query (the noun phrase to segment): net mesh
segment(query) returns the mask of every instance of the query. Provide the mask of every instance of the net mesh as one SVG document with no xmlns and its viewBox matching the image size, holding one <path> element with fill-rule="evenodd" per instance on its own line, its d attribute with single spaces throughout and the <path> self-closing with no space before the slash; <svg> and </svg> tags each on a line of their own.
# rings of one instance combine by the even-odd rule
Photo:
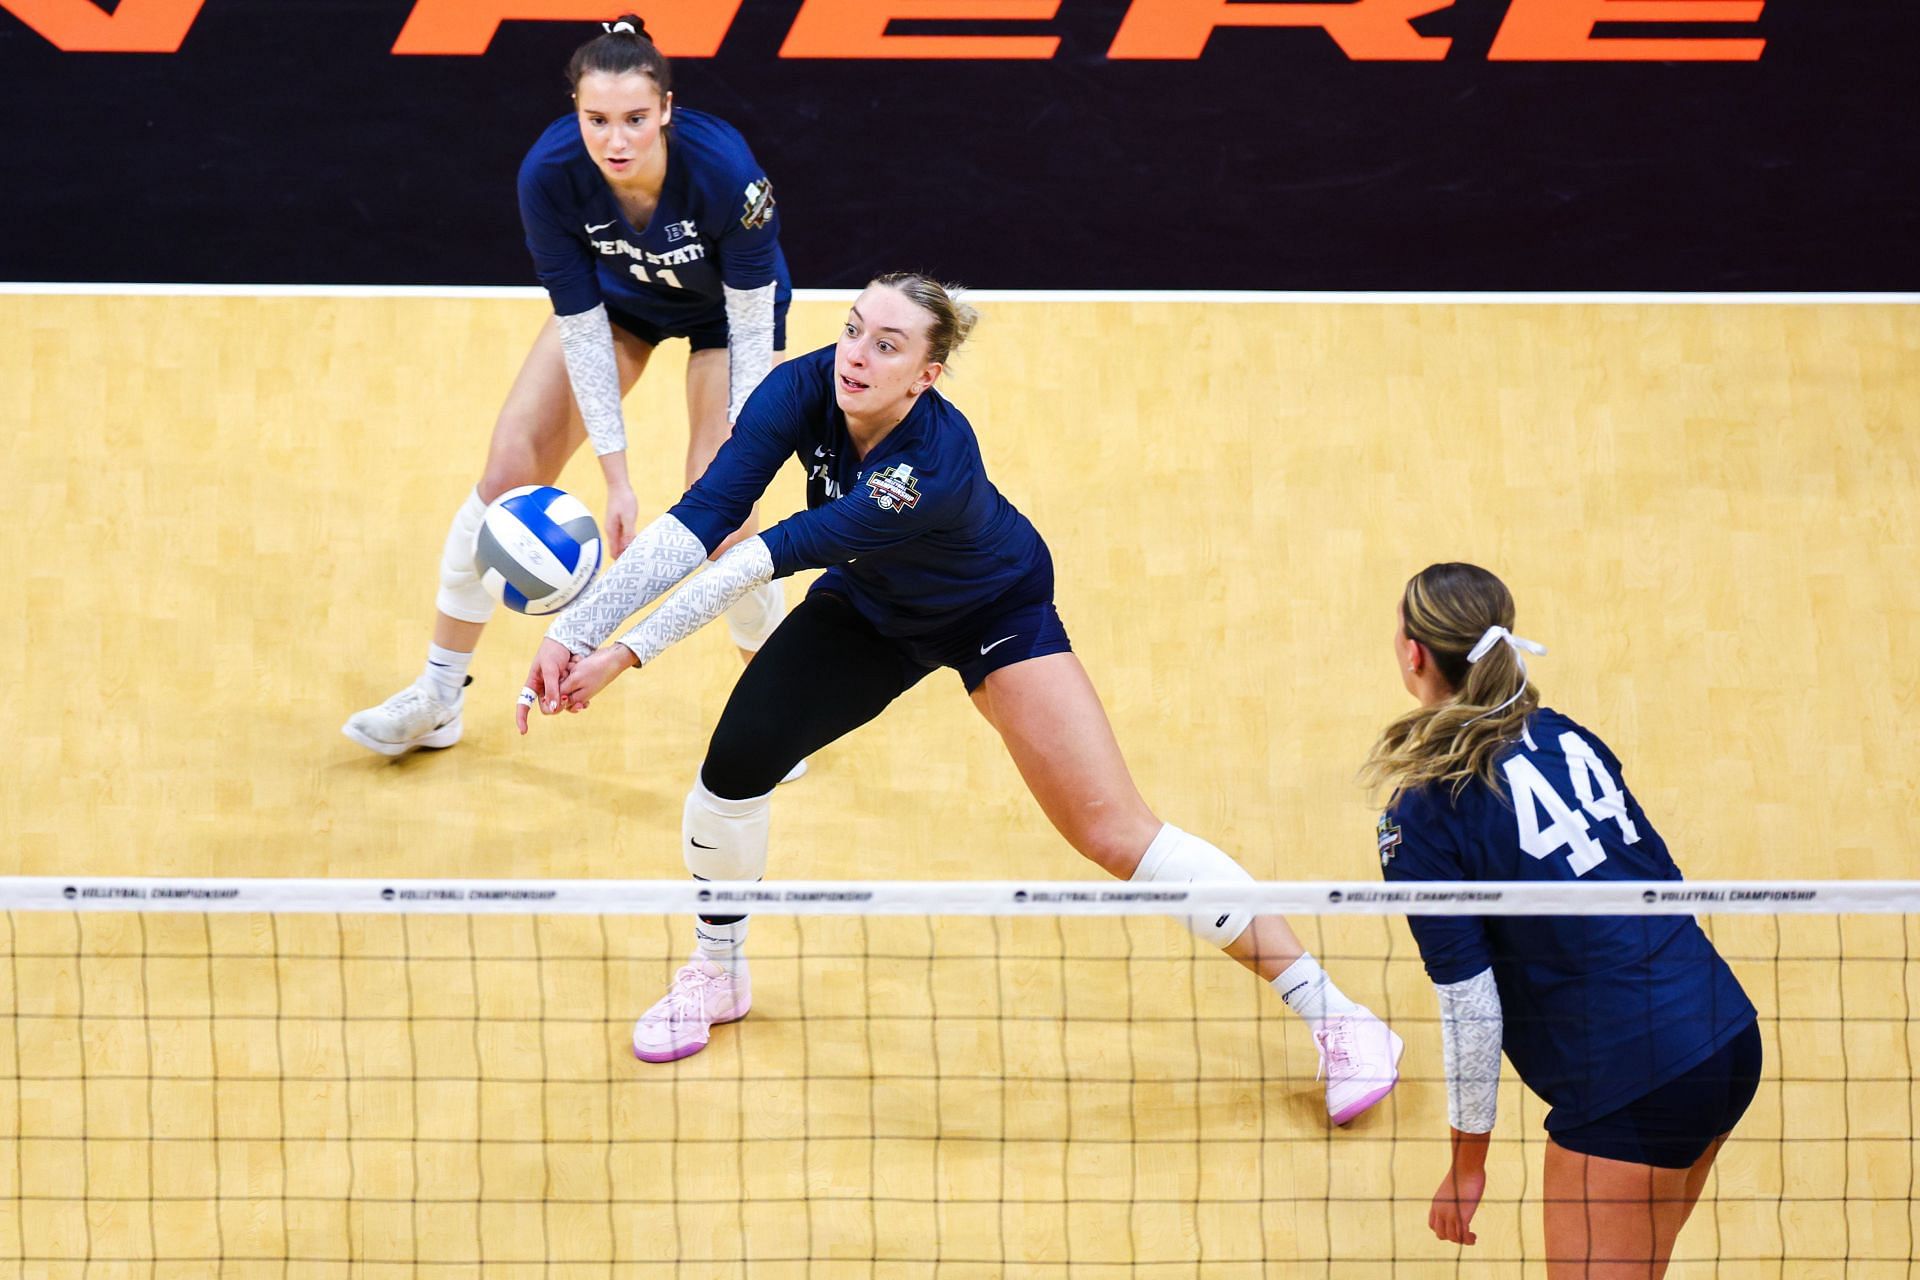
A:
<svg viewBox="0 0 1920 1280">
<path fill-rule="evenodd" d="M 49 901 L 41 885 L 6 911 L 0 1013 L 0 1268 L 28 1276 L 1298 1276 L 1545 1275 L 1539 1199 L 1543 1106 L 1507 1074 L 1476 1246 L 1462 1252 L 1426 1231 L 1426 1207 L 1447 1161 L 1446 1109 L 1434 1000 L 1398 904 L 1348 891 L 1336 914 L 1297 914 L 1337 890 L 1299 886 L 1294 924 L 1337 980 L 1407 1037 L 1401 1088 L 1345 1130 L 1328 1127 L 1311 1038 L 1266 986 L 1136 902 L 1079 904 L 1067 915 L 1036 890 L 1004 913 L 851 914 L 846 900 L 783 905 L 752 924 L 753 1012 L 692 1058 L 663 1067 L 634 1061 L 628 1033 L 691 949 L 685 916 L 586 910 L 511 915 L 456 897 L 386 897 L 375 910 L 242 909 L 257 892 L 207 911 L 203 900 Z M 1894 899 L 1811 897 L 1789 913 L 1720 914 L 1703 920 L 1760 1009 L 1768 1071 L 1676 1250 L 1671 1276 L 1908 1275 L 1914 1264 L 1913 920 Z"/>
</svg>

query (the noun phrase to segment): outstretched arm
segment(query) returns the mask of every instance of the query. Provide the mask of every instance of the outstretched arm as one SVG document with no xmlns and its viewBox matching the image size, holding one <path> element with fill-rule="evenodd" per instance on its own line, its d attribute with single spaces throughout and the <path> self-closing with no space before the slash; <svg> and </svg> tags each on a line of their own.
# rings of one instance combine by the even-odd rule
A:
<svg viewBox="0 0 1920 1280">
<path fill-rule="evenodd" d="M 526 733 L 529 706 L 537 704 L 545 714 L 553 714 L 568 705 L 563 686 L 577 660 L 593 653 L 626 619 L 660 597 L 697 568 L 707 556 L 706 545 L 673 515 L 662 515 L 637 536 L 625 554 L 585 591 L 581 599 L 556 617 L 536 655 L 515 715 L 521 733 Z"/>
<path fill-rule="evenodd" d="M 546 714 L 585 706 L 568 695 L 568 677 L 584 673 L 570 688 L 596 690 L 633 662 L 633 651 L 623 648 L 595 653 L 624 621 L 656 600 L 695 571 L 717 545 L 738 528 L 785 458 L 789 456 L 822 387 L 802 385 L 800 369 L 785 365 L 758 386 L 733 433 L 708 468 L 673 509 L 650 524 L 580 600 L 556 617 L 533 663 L 517 714 L 520 731 L 526 732 L 528 708 L 537 705 Z M 712 596 L 722 581 L 716 564 L 691 602 Z M 743 580 L 720 610 L 772 575 Z M 691 613 L 674 613 L 675 626 L 686 627 Z M 671 629 L 664 618 L 652 635 L 666 635 Z M 762 557 L 767 547 L 754 540 Z"/>
<path fill-rule="evenodd" d="M 643 530 L 629 549 L 573 605 L 560 613 L 549 627 L 546 635 L 579 657 L 593 652 L 628 618 L 654 601 L 690 574 L 706 559 L 707 549 L 700 539 L 671 514 L 663 514 Z"/>
<path fill-rule="evenodd" d="M 679 588 L 663 604 L 614 645 L 570 665 L 559 685 L 560 702 L 572 709 L 586 709 L 591 698 L 624 671 L 653 660 L 669 647 L 717 618 L 749 592 L 773 580 L 773 564 L 764 542 L 757 535 L 734 546 L 708 569 Z"/>
</svg>

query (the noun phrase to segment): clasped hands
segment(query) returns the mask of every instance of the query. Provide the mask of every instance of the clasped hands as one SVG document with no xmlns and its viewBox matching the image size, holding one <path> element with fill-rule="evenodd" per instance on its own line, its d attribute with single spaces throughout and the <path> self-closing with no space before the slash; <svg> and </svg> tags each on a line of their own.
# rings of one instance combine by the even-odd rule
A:
<svg viewBox="0 0 1920 1280">
<path fill-rule="evenodd" d="M 530 707 L 538 706 L 544 715 L 587 710 L 592 698 L 622 672 L 638 665 L 635 654 L 623 644 L 614 644 L 583 657 L 576 656 L 565 646 L 550 638 L 542 640 L 517 703 L 516 720 L 518 731 L 523 735 L 528 731 Z"/>
</svg>

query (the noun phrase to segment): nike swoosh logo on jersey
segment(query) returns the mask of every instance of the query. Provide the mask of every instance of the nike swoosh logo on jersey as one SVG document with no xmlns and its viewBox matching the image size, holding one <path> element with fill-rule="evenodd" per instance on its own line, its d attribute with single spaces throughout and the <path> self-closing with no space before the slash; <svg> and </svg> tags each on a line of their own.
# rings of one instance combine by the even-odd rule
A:
<svg viewBox="0 0 1920 1280">
<path fill-rule="evenodd" d="M 980 654 L 984 656 L 989 653 L 992 649 L 1013 639 L 1017 638 L 1019 632 L 1005 637 L 988 644 L 981 645 Z"/>
<path fill-rule="evenodd" d="M 585 230 L 589 233 L 595 233 L 611 227 L 616 224 L 613 220 L 599 224 L 585 224 Z"/>
</svg>

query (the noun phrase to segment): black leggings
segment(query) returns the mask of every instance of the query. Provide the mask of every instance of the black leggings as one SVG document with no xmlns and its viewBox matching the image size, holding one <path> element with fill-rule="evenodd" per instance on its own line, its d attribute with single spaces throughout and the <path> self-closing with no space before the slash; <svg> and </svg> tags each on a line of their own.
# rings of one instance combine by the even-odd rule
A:
<svg viewBox="0 0 1920 1280">
<path fill-rule="evenodd" d="M 785 619 L 751 661 L 734 688 L 714 732 L 701 771 L 701 781 L 712 794 L 723 799 L 747 799 L 768 794 L 795 764 L 875 718 L 886 706 L 930 672 L 877 632 L 842 596 L 822 592 L 809 596 Z"/>
</svg>

